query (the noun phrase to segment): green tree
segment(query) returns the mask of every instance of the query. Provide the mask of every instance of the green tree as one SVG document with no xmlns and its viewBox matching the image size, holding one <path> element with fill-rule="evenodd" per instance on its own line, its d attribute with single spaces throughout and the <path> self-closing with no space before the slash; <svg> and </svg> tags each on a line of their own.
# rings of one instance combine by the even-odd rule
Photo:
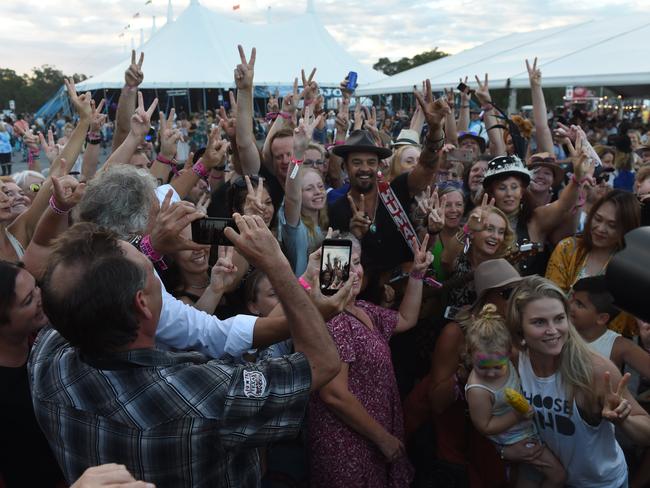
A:
<svg viewBox="0 0 650 488">
<path fill-rule="evenodd" d="M 55 94 L 63 84 L 65 76 L 63 72 L 50 65 L 45 65 L 33 68 L 31 75 L 19 75 L 13 70 L 0 68 L 0 109 L 9 108 L 9 100 L 16 100 L 16 112 L 34 112 Z M 87 79 L 86 75 L 74 73 L 71 77 L 76 83 Z"/>
<path fill-rule="evenodd" d="M 418 54 L 411 58 L 404 57 L 397 61 L 392 61 L 388 58 L 381 58 L 372 66 L 376 70 L 381 71 L 385 74 L 390 76 L 426 63 L 449 56 L 449 54 L 441 51 L 440 52 L 437 47 L 432 50 Z"/>
</svg>

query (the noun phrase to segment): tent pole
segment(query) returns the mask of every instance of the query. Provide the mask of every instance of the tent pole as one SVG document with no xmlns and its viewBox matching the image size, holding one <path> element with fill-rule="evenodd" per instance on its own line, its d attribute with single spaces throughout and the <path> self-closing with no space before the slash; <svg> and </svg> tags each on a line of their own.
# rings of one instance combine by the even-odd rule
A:
<svg viewBox="0 0 650 488">
<path fill-rule="evenodd" d="M 204 113 L 207 112 L 207 104 L 206 97 L 205 88 L 202 89 L 203 101 L 203 111 Z"/>
<path fill-rule="evenodd" d="M 510 88 L 508 107 L 508 114 L 512 114 L 516 112 L 517 110 L 517 89 L 513 88 L 511 90 Z"/>
<path fill-rule="evenodd" d="M 190 90 L 188 87 L 187 91 L 188 107 L 188 111 L 187 113 L 188 119 L 191 119 L 191 101 Z"/>
</svg>

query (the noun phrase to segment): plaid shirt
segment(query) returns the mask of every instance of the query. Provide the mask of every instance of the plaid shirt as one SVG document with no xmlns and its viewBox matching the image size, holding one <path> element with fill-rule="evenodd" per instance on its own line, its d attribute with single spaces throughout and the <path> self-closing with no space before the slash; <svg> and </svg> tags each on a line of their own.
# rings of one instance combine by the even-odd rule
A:
<svg viewBox="0 0 650 488">
<path fill-rule="evenodd" d="M 218 360 L 210 360 L 198 353 L 175 353 L 153 349 L 141 349 L 112 354 L 100 360 L 85 358 L 56 331 L 49 327 L 41 331 L 32 350 L 28 365 L 34 407 L 37 419 L 69 483 L 73 483 L 88 467 L 111 462 L 124 464 L 137 479 L 155 483 L 157 487 L 239 487 L 260 486 L 259 458 L 254 447 L 297 435 L 308 402 L 311 374 L 308 360 L 300 353 L 244 366 Z"/>
</svg>

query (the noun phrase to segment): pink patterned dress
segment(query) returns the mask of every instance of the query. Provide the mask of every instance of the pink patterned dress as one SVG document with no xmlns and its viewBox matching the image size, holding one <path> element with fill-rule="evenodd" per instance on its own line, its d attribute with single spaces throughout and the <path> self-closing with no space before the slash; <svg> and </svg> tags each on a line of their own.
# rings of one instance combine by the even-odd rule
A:
<svg viewBox="0 0 650 488">
<path fill-rule="evenodd" d="M 337 347 L 341 360 L 349 365 L 348 387 L 372 417 L 394 436 L 404 442 L 403 413 L 392 364 L 389 340 L 398 322 L 398 312 L 363 301 L 357 301 L 356 306 L 362 309 L 371 319 L 374 326 L 373 331 L 351 314 L 344 312 L 331 319 L 327 325 Z M 408 487 L 413 477 L 413 469 L 405 456 L 393 464 L 387 463 L 378 447 L 344 423 L 320 398 L 316 391 L 310 398 L 309 417 L 310 474 L 312 488 L 352 488 L 361 487 L 386 488 Z"/>
</svg>

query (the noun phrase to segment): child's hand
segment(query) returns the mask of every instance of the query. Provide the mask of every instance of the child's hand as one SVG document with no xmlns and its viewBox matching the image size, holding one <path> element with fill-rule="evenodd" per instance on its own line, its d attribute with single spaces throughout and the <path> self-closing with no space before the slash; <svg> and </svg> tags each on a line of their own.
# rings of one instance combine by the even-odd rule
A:
<svg viewBox="0 0 650 488">
<path fill-rule="evenodd" d="M 535 412 L 534 408 L 531 406 L 527 412 L 523 414 L 520 414 L 524 419 L 528 420 L 532 420 L 534 416 Z"/>
</svg>

